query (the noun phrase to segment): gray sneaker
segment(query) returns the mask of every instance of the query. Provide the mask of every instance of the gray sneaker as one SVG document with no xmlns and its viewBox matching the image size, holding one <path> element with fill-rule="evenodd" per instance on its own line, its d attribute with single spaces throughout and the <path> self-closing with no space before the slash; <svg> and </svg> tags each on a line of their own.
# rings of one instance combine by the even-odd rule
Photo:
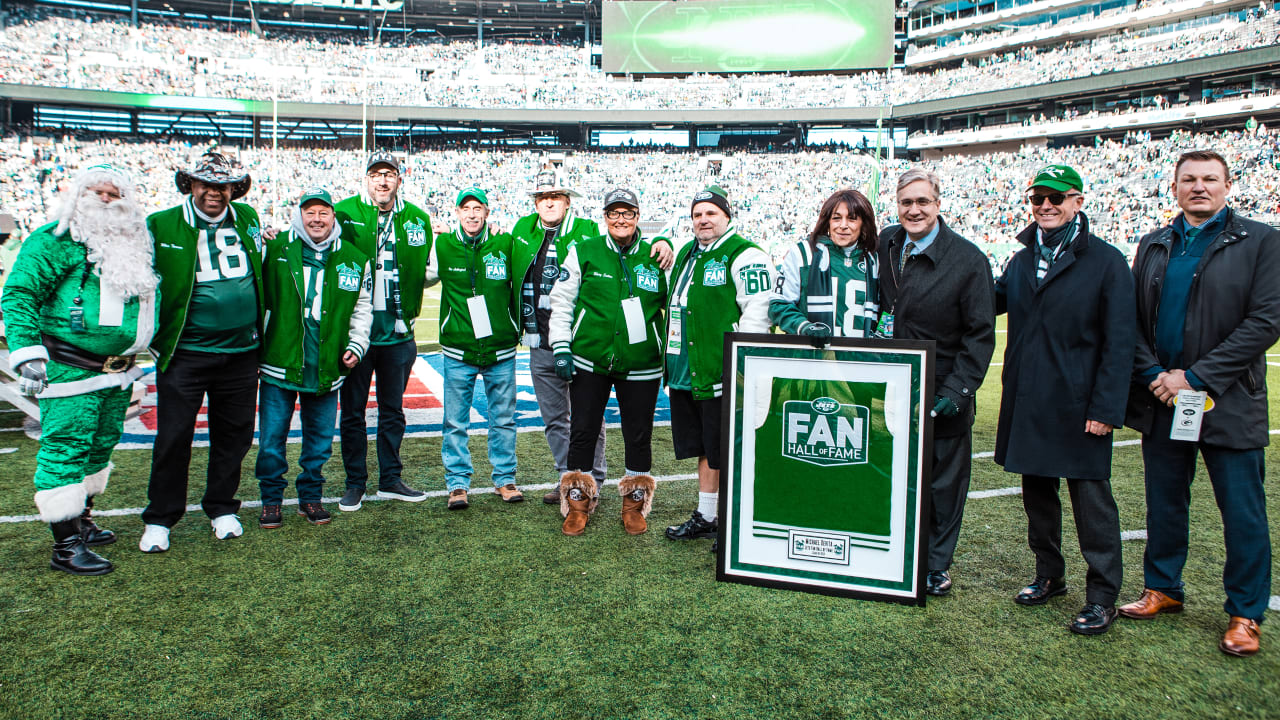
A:
<svg viewBox="0 0 1280 720">
<path fill-rule="evenodd" d="M 362 502 L 365 492 L 363 488 L 348 488 L 339 501 L 338 506 L 339 510 L 346 512 L 352 512 L 360 510 L 362 506 Z"/>
<path fill-rule="evenodd" d="M 383 499 L 391 499 L 409 502 L 420 502 L 426 499 L 426 493 L 407 486 L 402 480 L 397 480 L 396 483 L 386 488 L 379 489 L 377 493 L 377 497 Z"/>
</svg>

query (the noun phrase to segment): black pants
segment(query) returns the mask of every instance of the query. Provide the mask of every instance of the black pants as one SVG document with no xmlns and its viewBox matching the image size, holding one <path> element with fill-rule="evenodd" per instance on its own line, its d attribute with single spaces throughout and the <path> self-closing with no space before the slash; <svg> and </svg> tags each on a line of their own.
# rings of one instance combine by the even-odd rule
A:
<svg viewBox="0 0 1280 720">
<path fill-rule="evenodd" d="M 144 523 L 172 527 L 182 518 L 186 507 L 193 436 L 199 410 L 207 394 L 209 443 L 206 490 L 202 499 L 202 509 L 210 518 L 236 513 L 241 505 L 235 496 L 239 486 L 242 462 L 253 440 L 257 401 L 258 351 L 225 354 L 180 350 L 174 352 L 166 371 L 156 373 L 157 399 L 157 433 L 154 446 L 148 492 L 149 503 L 142 515 Z"/>
<path fill-rule="evenodd" d="M 928 564 L 929 571 L 947 571 L 950 567 L 960 531 L 964 508 L 971 477 L 972 436 L 970 429 L 959 435 L 935 437 L 933 447 L 933 477 L 931 487 L 931 497 L 933 504 L 933 521 L 930 538 Z"/>
<path fill-rule="evenodd" d="M 379 489 L 387 489 L 400 481 L 403 467 L 400 453 L 405 427 L 403 398 L 416 356 L 416 342 L 411 339 L 398 344 L 371 346 L 361 361 L 350 373 L 339 390 L 341 447 L 347 489 L 365 489 L 368 480 L 366 410 L 372 377 L 377 376 L 376 396 L 378 412 L 376 446 L 379 469 Z"/>
<path fill-rule="evenodd" d="M 1118 512 L 1109 480 L 1087 480 L 1067 479 L 1081 552 L 1088 566 L 1086 581 L 1086 602 L 1110 606 L 1116 603 L 1122 580 L 1122 554 Z M 1024 475 L 1022 482 L 1024 508 L 1028 518 L 1028 543 L 1036 558 L 1036 576 L 1061 577 L 1065 574 L 1065 561 L 1061 552 L 1062 510 L 1059 494 L 1059 478 Z"/>
<path fill-rule="evenodd" d="M 652 464 L 651 439 L 659 380 L 624 380 L 578 369 L 570 385 L 570 444 L 567 464 L 570 471 L 591 472 L 594 463 L 595 451 L 611 390 L 615 391 L 621 418 L 626 470 L 636 473 L 649 473 Z"/>
</svg>

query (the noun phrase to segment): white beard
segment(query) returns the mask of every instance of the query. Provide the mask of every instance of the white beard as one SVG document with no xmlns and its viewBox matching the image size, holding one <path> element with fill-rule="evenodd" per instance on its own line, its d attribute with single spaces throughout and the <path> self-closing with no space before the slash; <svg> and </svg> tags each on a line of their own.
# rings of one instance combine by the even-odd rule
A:
<svg viewBox="0 0 1280 720">
<path fill-rule="evenodd" d="M 88 260 L 95 264 L 95 271 L 105 285 L 125 299 L 153 293 L 160 281 L 153 269 L 154 246 L 141 212 L 126 199 L 104 204 L 92 191 L 87 190 L 77 199 L 75 211 L 70 222 L 70 232 L 73 239 L 84 244 L 88 250 Z"/>
</svg>

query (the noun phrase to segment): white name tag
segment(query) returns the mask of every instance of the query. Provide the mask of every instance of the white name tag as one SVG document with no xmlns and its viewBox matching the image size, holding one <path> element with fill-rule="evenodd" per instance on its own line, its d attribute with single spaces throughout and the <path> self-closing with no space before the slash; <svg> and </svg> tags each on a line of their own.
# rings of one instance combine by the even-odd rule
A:
<svg viewBox="0 0 1280 720">
<path fill-rule="evenodd" d="M 1174 417 L 1171 428 L 1170 435 L 1171 440 L 1196 442 L 1199 438 L 1208 396 L 1206 391 L 1179 390 L 1174 407 Z"/>
<path fill-rule="evenodd" d="M 99 287 L 100 294 L 99 317 L 99 327 L 120 327 L 123 322 L 124 307 L 123 298 L 115 292 L 104 282 L 100 282 Z"/>
<path fill-rule="evenodd" d="M 681 343 L 682 333 L 681 324 L 683 309 L 678 307 L 671 307 L 669 315 L 666 353 L 679 355 L 681 350 Z"/>
<path fill-rule="evenodd" d="M 646 342 L 647 332 L 643 309 L 640 298 L 634 297 L 629 297 L 622 300 L 622 307 L 627 328 L 630 345 Z"/>
<path fill-rule="evenodd" d="M 484 296 L 472 296 L 467 299 L 468 310 L 475 337 L 477 339 L 489 337 L 493 334 Z"/>
</svg>

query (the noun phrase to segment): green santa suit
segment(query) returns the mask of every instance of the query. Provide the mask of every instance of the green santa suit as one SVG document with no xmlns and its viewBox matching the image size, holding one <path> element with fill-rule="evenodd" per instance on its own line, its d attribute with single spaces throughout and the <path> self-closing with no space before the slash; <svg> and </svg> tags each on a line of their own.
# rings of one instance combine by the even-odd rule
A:
<svg viewBox="0 0 1280 720">
<path fill-rule="evenodd" d="M 68 348 L 80 355 L 130 357 L 144 350 L 150 342 L 158 321 L 158 290 L 125 299 L 100 280 L 97 263 L 89 263 L 87 247 L 73 238 L 70 231 L 56 233 L 58 226 L 50 222 L 26 238 L 0 298 L 12 369 L 32 360 L 47 360 L 48 387 L 37 396 L 41 414 L 42 434 L 35 476 L 35 502 L 44 521 L 54 523 L 82 515 L 87 499 L 105 490 L 112 450 L 121 437 L 132 384 L 143 372 L 135 364 L 113 358 L 108 371 L 79 367 L 57 360 Z"/>
</svg>

